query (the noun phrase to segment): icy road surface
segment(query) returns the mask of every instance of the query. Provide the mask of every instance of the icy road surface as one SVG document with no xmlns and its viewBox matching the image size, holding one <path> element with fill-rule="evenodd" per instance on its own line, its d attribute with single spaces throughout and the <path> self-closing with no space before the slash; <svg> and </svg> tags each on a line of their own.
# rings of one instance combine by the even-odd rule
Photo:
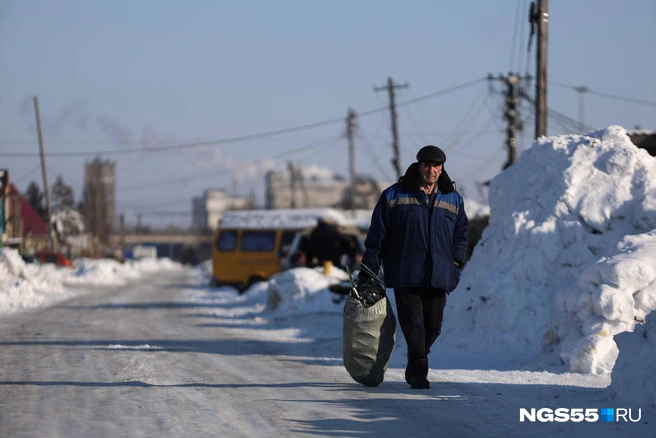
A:
<svg viewBox="0 0 656 438">
<path fill-rule="evenodd" d="M 399 367 L 390 369 L 381 387 L 368 389 L 352 381 L 341 364 L 341 315 L 334 313 L 309 313 L 278 319 L 236 299 L 234 290 L 211 291 L 193 286 L 193 280 L 182 273 L 131 286 L 99 289 L 49 308 L 3 317 L 0 324 L 0 437 L 201 437 L 238 436 L 259 437 L 282 436 L 505 436 L 648 436 L 654 424 L 518 423 L 519 407 L 601 407 L 599 400 L 610 379 L 593 376 L 485 369 L 485 358 L 471 361 L 466 369 L 431 369 L 432 389 L 424 391 L 409 390 Z M 213 297 L 202 302 L 199 296 Z"/>
</svg>

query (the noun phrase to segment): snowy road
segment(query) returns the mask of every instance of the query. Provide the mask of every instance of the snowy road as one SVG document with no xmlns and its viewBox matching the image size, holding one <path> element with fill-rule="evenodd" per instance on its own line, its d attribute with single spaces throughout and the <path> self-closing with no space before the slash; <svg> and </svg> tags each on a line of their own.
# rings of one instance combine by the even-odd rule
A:
<svg viewBox="0 0 656 438">
<path fill-rule="evenodd" d="M 110 289 L 69 300 L 53 307 L 3 318 L 0 330 L 0 437 L 233 436 L 471 436 L 579 436 L 590 433 L 600 436 L 637 436 L 654 424 L 519 424 L 518 407 L 597 407 L 601 388 L 553 385 L 548 374 L 523 372 L 467 369 L 431 371 L 432 390 L 411 391 L 402 379 L 402 368 L 392 368 L 379 388 L 366 388 L 352 381 L 341 365 L 341 315 L 333 313 L 303 314 L 281 319 L 265 319 L 244 301 L 234 300 L 234 292 L 219 292 L 205 302 L 190 297 L 213 294 L 194 286 L 192 279 L 181 274 L 158 278 L 149 283 Z M 304 321 L 316 328 L 311 336 L 303 337 Z M 533 375 L 537 385 L 523 383 Z M 316 332 L 317 318 L 324 329 Z"/>
</svg>

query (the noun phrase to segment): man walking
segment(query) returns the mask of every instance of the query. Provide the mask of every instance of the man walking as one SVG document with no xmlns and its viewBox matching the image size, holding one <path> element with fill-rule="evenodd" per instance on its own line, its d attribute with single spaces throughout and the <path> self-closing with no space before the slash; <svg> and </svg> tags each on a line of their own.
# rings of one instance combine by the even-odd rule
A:
<svg viewBox="0 0 656 438">
<path fill-rule="evenodd" d="M 377 274 L 382 266 L 386 287 L 394 289 L 398 319 L 408 347 L 408 360 L 405 372 L 406 381 L 415 389 L 428 389 L 428 352 L 441 332 L 443 313 L 447 295 L 457 286 L 466 253 L 468 222 L 462 197 L 454 188 L 451 180 L 444 170 L 446 156 L 440 148 L 430 145 L 421 148 L 417 154 L 417 162 L 410 165 L 402 178 L 383 192 L 373 212 L 371 223 L 365 243 L 366 250 L 361 262 Z M 367 282 L 367 275 L 360 270 L 359 283 Z"/>
</svg>

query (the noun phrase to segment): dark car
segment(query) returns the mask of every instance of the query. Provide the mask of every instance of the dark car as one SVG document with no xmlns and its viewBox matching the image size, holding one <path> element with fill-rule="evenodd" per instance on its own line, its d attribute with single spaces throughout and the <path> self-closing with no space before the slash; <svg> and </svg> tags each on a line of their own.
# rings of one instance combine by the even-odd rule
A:
<svg viewBox="0 0 656 438">
<path fill-rule="evenodd" d="M 38 261 L 34 255 L 26 254 L 21 254 L 21 257 L 25 263 L 37 263 Z"/>
<path fill-rule="evenodd" d="M 48 251 L 44 251 L 40 252 L 36 252 L 34 255 L 37 261 L 41 262 L 43 264 L 47 263 L 51 263 L 61 267 L 73 267 L 72 262 L 64 255 L 58 252 Z"/>
<path fill-rule="evenodd" d="M 298 232 L 297 232 L 286 254 L 281 254 L 282 257 L 280 265 L 282 271 L 298 267 L 311 267 L 316 266 L 316 260 L 313 259 L 308 237 L 314 227 L 310 227 Z M 338 229 L 348 244 L 343 253 L 344 265 L 348 266 L 351 270 L 355 270 L 359 268 L 359 264 L 363 255 L 365 250 L 364 243 L 364 233 L 356 227 L 348 226 L 338 226 Z"/>
</svg>

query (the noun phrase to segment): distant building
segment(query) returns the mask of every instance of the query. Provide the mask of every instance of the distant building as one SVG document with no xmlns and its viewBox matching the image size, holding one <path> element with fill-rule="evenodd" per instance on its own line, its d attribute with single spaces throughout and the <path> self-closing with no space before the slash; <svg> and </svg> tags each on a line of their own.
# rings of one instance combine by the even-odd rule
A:
<svg viewBox="0 0 656 438">
<path fill-rule="evenodd" d="M 192 225 L 201 229 L 213 229 L 217 227 L 218 222 L 226 211 L 252 208 L 254 203 L 253 199 L 249 197 L 237 197 L 227 195 L 225 190 L 221 189 L 206 189 L 202 196 L 192 198 Z"/>
<path fill-rule="evenodd" d="M 84 214 L 88 231 L 98 238 L 100 242 L 108 243 L 110 234 L 116 227 L 116 180 L 115 173 L 116 163 L 108 160 L 102 160 L 98 157 L 92 161 L 85 163 L 84 190 L 83 198 L 84 200 Z"/>
<path fill-rule="evenodd" d="M 22 193 L 20 193 L 14 185 L 10 183 L 5 197 L 0 196 L 0 200 L 3 204 L 0 208 L 4 209 L 6 222 L 3 237 L 4 245 L 19 248 L 23 251 L 38 250 L 42 250 L 46 248 L 48 244 L 48 231 L 46 222 L 39 215 L 26 199 Z"/>
<path fill-rule="evenodd" d="M 266 192 L 265 209 L 301 208 L 350 208 L 350 201 L 351 193 L 349 183 L 344 178 L 325 169 L 313 167 L 305 169 L 298 166 L 289 165 L 288 170 L 278 171 L 269 171 L 265 176 Z M 382 184 L 369 177 L 357 176 L 355 187 L 355 209 L 373 209 L 383 189 L 391 184 Z"/>
</svg>

